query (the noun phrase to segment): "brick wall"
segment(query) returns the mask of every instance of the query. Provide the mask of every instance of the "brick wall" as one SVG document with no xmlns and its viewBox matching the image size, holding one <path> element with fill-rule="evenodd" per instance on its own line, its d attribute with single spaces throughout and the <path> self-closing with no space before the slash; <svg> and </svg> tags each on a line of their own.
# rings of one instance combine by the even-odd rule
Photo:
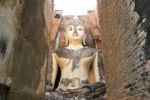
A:
<svg viewBox="0 0 150 100">
<path fill-rule="evenodd" d="M 145 60 L 144 50 L 145 46 L 145 42 L 147 34 L 146 26 L 148 21 L 143 16 L 147 14 L 149 10 L 145 10 L 145 13 L 140 13 L 139 10 L 142 12 L 143 7 L 142 9 L 138 6 L 146 7 L 142 3 L 138 3 L 138 0 L 135 0 L 136 2 L 133 0 L 97 0 L 98 2 L 99 19 L 102 35 L 102 41 L 103 55 L 105 71 L 106 75 L 107 87 L 107 99 L 110 100 L 148 100 L 149 92 L 148 94 L 149 86 L 149 79 L 148 81 L 149 74 L 149 70 Z M 142 0 L 142 2 L 145 2 L 147 0 Z M 147 3 L 144 3 L 148 5 L 148 0 Z"/>
</svg>

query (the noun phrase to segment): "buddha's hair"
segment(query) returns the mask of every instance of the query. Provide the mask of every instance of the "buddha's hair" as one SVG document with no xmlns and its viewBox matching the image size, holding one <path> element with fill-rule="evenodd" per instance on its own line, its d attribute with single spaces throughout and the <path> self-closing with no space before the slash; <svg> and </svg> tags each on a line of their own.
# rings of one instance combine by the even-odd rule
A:
<svg viewBox="0 0 150 100">
<path fill-rule="evenodd" d="M 85 26 L 81 20 L 77 19 L 73 19 L 68 23 L 67 27 L 70 25 L 76 25 L 74 26 L 81 25 Z"/>
</svg>

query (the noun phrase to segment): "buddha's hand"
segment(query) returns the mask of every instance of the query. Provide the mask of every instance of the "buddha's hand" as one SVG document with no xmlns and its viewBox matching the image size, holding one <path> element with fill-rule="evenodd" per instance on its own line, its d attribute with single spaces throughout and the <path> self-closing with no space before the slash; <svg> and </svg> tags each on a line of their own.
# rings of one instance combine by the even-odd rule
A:
<svg viewBox="0 0 150 100">
<path fill-rule="evenodd" d="M 46 81 L 46 92 L 50 92 L 53 91 L 53 85 L 51 81 Z"/>
</svg>

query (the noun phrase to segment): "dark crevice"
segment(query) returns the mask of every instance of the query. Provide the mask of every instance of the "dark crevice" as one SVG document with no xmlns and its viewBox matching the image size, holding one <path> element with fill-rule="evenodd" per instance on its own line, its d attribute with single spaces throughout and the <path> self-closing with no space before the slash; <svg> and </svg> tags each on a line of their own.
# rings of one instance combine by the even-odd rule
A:
<svg viewBox="0 0 150 100">
<path fill-rule="evenodd" d="M 150 59 L 150 27 L 146 30 L 148 30 L 147 33 L 145 46 L 145 58 L 146 60 Z"/>
<path fill-rule="evenodd" d="M 0 84 L 0 100 L 8 100 L 9 96 L 10 87 L 6 85 L 2 84 Z"/>
<path fill-rule="evenodd" d="M 138 22 L 139 23 L 141 23 L 144 18 L 146 18 L 146 29 L 147 33 L 145 47 L 145 51 L 144 49 L 145 53 L 145 59 L 150 59 L 150 9 L 149 4 L 150 6 L 150 0 L 135 0 L 135 11 L 138 12 L 139 16 L 140 14 L 140 18 Z"/>
<path fill-rule="evenodd" d="M 0 40 L 0 53 L 4 56 L 6 52 L 7 46 L 6 42 L 4 40 Z"/>
<path fill-rule="evenodd" d="M 54 87 L 54 90 L 57 89 L 58 86 L 60 81 L 61 75 L 61 70 L 59 66 L 58 69 L 58 70 L 56 79 Z"/>
<path fill-rule="evenodd" d="M 150 9 L 149 4 L 150 6 L 150 1 L 148 0 L 135 0 L 135 11 L 138 12 L 139 16 L 140 14 L 140 21 L 139 19 L 140 23 L 144 18 L 148 19 L 149 22 L 150 18 Z"/>
</svg>

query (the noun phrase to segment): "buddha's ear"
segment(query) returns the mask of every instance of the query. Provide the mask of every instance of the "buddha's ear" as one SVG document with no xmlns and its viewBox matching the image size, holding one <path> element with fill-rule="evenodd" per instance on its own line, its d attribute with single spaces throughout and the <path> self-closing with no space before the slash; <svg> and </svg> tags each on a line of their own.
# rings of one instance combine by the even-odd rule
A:
<svg viewBox="0 0 150 100">
<path fill-rule="evenodd" d="M 83 43 L 82 41 L 83 45 L 86 45 L 86 33 L 83 38 Z"/>
<path fill-rule="evenodd" d="M 65 35 L 65 45 L 67 46 L 69 43 L 69 41 L 66 35 L 66 32 Z"/>
</svg>

